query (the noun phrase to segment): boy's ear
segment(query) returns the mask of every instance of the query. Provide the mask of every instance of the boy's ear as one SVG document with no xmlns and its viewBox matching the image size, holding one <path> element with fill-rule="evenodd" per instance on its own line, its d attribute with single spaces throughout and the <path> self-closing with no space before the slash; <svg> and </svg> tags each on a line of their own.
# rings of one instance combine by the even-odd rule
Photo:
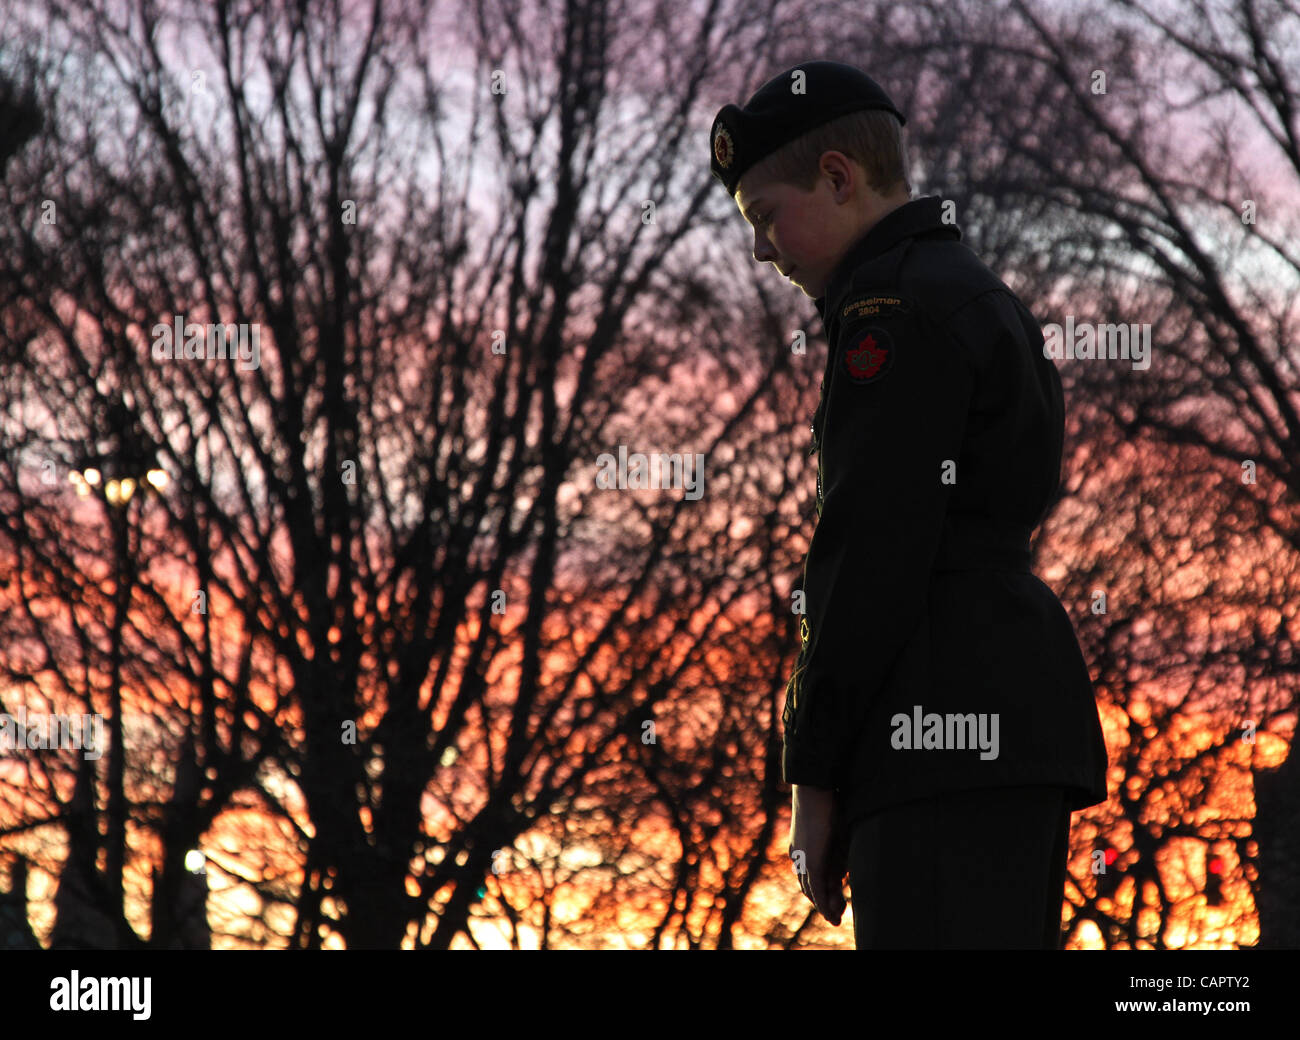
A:
<svg viewBox="0 0 1300 1040">
<path fill-rule="evenodd" d="M 833 185 L 838 187 L 841 178 L 852 178 L 857 189 L 870 188 L 865 169 L 855 160 L 841 152 L 826 152 L 823 156 L 831 156 L 830 160 L 819 167 L 822 175 L 831 178 Z"/>
</svg>

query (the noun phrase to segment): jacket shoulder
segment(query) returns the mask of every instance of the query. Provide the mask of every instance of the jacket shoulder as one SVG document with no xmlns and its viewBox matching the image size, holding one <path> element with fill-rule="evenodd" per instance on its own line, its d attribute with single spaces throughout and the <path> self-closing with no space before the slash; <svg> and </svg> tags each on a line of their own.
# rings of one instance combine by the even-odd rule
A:
<svg viewBox="0 0 1300 1040">
<path fill-rule="evenodd" d="M 894 292 L 915 304 L 933 318 L 943 321 L 979 297 L 991 293 L 1003 293 L 1015 299 L 1015 294 L 967 245 L 953 238 L 921 236 L 901 242 L 887 253 L 860 264 L 852 274 L 845 300 L 864 293 Z"/>
<path fill-rule="evenodd" d="M 901 262 L 897 279 L 900 292 L 916 298 L 936 320 L 943 321 L 980 297 L 992 293 L 1004 293 L 1014 298 L 1014 293 L 969 247 L 959 240 L 914 240 Z"/>
</svg>

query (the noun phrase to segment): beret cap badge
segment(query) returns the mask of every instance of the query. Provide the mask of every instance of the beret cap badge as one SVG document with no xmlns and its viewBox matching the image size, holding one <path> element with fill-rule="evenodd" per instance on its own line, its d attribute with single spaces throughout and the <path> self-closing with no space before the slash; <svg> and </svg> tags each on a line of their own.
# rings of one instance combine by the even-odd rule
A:
<svg viewBox="0 0 1300 1040">
<path fill-rule="evenodd" d="M 734 157 L 734 141 L 725 126 L 719 125 L 715 131 L 713 144 L 715 157 L 719 166 L 725 170 L 730 167 Z"/>
</svg>

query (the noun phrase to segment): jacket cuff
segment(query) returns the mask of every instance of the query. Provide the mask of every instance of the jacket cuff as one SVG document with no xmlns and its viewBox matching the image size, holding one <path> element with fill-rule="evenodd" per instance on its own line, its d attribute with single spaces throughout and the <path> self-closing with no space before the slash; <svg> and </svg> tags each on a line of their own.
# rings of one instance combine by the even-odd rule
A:
<svg viewBox="0 0 1300 1040">
<path fill-rule="evenodd" d="M 836 788 L 833 756 L 830 748 L 814 745 L 809 746 L 798 742 L 792 743 L 787 736 L 783 741 L 782 770 L 783 782 L 787 784 L 803 784 L 828 789 Z"/>
</svg>

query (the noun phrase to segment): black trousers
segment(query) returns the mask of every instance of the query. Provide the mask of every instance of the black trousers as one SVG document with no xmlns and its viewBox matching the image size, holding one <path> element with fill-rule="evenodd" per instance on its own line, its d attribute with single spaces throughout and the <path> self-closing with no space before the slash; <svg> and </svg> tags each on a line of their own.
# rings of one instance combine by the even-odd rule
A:
<svg viewBox="0 0 1300 1040">
<path fill-rule="evenodd" d="M 1065 788 L 1037 785 L 973 790 L 905 803 L 870 814 L 851 827 L 849 869 L 856 949 L 1059 949 L 1070 818 Z"/>
</svg>

